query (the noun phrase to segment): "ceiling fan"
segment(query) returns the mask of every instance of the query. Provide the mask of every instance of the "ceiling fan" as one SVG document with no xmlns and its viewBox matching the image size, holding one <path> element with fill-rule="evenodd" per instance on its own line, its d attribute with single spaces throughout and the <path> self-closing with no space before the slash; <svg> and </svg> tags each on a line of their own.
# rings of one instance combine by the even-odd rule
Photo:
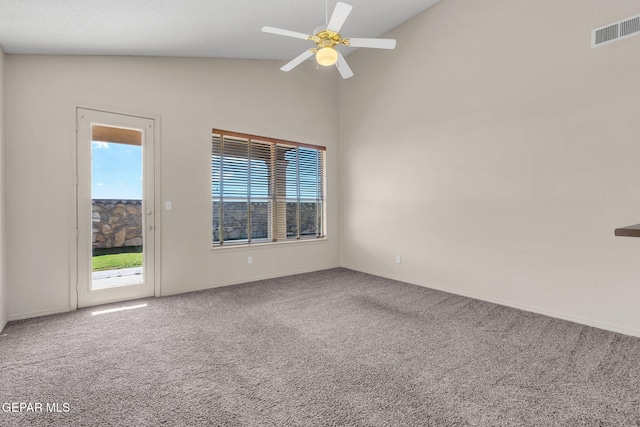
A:
<svg viewBox="0 0 640 427">
<path fill-rule="evenodd" d="M 312 35 L 266 26 L 262 27 L 263 32 L 308 40 L 315 43 L 316 47 L 304 52 L 280 68 L 283 72 L 291 70 L 315 54 L 317 63 L 324 66 L 330 66 L 335 64 L 344 79 L 352 77 L 353 73 L 341 52 L 337 50 L 335 46 L 342 45 L 356 47 L 388 49 L 394 49 L 396 45 L 396 39 L 354 38 L 343 38 L 339 32 L 354 6 L 338 1 L 331 17 L 326 24 L 317 28 Z"/>
</svg>

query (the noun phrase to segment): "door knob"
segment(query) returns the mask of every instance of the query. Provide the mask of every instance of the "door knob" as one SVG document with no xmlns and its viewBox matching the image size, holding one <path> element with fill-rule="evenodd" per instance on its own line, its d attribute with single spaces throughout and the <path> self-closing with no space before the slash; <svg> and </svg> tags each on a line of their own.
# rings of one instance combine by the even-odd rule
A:
<svg viewBox="0 0 640 427">
<path fill-rule="evenodd" d="M 151 210 L 147 210 L 146 213 L 148 215 L 152 215 L 153 211 Z"/>
<path fill-rule="evenodd" d="M 150 225 L 146 227 L 146 230 L 150 231 L 153 230 L 153 226 Z"/>
</svg>

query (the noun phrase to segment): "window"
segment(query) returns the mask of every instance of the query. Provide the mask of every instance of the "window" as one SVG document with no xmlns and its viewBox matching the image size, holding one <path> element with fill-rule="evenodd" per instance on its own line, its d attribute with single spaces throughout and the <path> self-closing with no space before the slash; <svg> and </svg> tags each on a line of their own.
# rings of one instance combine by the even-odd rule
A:
<svg viewBox="0 0 640 427">
<path fill-rule="evenodd" d="M 325 176 L 326 148 L 322 147 L 214 129 L 212 133 L 212 154 L 211 158 L 212 176 L 213 246 L 245 244 L 307 239 L 325 237 Z"/>
</svg>

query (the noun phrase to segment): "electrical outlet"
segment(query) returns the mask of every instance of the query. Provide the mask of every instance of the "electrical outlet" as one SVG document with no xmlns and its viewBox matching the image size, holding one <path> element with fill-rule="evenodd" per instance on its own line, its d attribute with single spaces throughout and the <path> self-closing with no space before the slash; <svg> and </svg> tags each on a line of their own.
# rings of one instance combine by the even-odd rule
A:
<svg viewBox="0 0 640 427">
<path fill-rule="evenodd" d="M 396 264 L 401 264 L 401 258 L 398 254 L 395 259 Z"/>
<path fill-rule="evenodd" d="M 248 256 L 248 261 L 247 259 L 248 264 L 252 264 L 253 261 L 252 256 Z"/>
</svg>

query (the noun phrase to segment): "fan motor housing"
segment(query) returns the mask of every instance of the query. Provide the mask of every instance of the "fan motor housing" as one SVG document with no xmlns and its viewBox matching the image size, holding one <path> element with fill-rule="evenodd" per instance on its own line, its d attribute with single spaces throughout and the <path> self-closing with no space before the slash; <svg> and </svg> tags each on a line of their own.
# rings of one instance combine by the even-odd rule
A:
<svg viewBox="0 0 640 427">
<path fill-rule="evenodd" d="M 342 36 L 338 33 L 328 29 L 323 29 L 321 26 L 319 31 L 317 28 L 315 35 L 309 37 L 318 47 L 318 49 L 326 47 L 334 47 L 337 45 L 341 44 L 349 46 L 349 39 L 342 39 Z"/>
</svg>

